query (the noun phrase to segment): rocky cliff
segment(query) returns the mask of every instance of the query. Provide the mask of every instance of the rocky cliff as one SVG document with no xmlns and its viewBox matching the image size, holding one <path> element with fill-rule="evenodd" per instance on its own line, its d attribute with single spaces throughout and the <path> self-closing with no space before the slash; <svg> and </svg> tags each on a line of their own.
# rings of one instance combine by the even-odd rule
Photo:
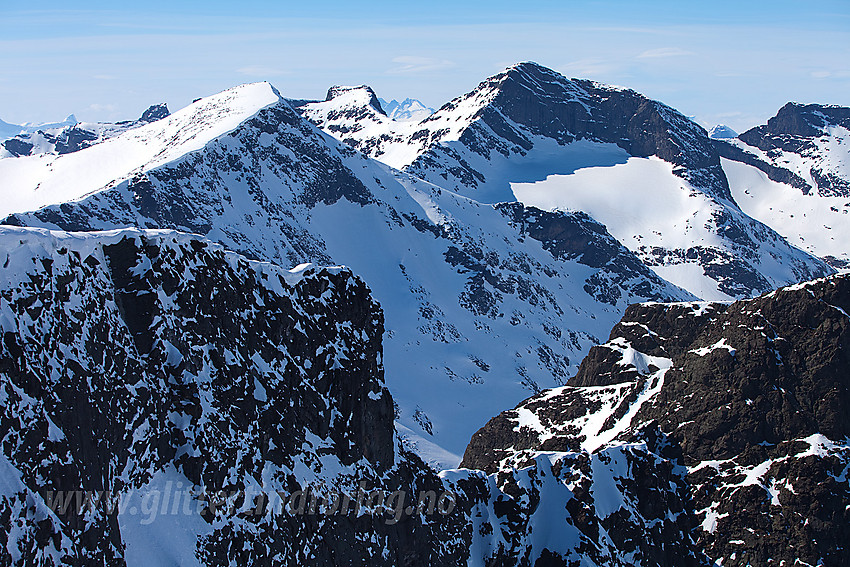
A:
<svg viewBox="0 0 850 567">
<path fill-rule="evenodd" d="M 518 460 L 552 452 L 584 455 L 588 459 L 630 442 L 643 431 L 654 429 L 665 448 L 659 453 L 674 470 L 680 470 L 689 495 L 682 500 L 696 522 L 689 533 L 709 558 L 725 565 L 765 565 L 776 562 L 834 565 L 846 564 L 850 453 L 846 440 L 850 432 L 846 411 L 850 389 L 846 370 L 850 361 L 850 277 L 838 276 L 779 290 L 757 299 L 729 304 L 644 304 L 631 307 L 605 344 L 593 349 L 567 387 L 540 394 L 495 418 L 472 438 L 462 464 L 491 471 L 510 470 Z"/>
</svg>

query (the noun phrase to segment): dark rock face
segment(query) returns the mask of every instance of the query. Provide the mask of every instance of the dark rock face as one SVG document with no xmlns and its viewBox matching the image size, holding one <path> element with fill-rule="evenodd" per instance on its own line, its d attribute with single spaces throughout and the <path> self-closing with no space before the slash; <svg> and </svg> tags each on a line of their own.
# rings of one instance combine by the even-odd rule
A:
<svg viewBox="0 0 850 567">
<path fill-rule="evenodd" d="M 593 349 L 568 387 L 533 397 L 514 410 L 496 417 L 472 439 L 463 463 L 496 472 L 517 458 L 504 447 L 528 451 L 574 451 L 594 444 L 594 437 L 609 442 L 626 442 L 642 424 L 655 423 L 669 444 L 666 456 L 686 466 L 692 512 L 700 523 L 690 533 L 707 556 L 726 565 L 753 565 L 774 562 L 846 565 L 850 492 L 846 471 L 850 463 L 850 424 L 845 409 L 850 403 L 850 316 L 850 278 L 841 275 L 780 290 L 757 299 L 729 304 L 632 305 L 605 345 Z M 517 426 L 520 415 L 530 411 L 541 424 L 536 429 Z M 602 427 L 587 427 L 590 416 Z"/>
<path fill-rule="evenodd" d="M 470 514 L 484 547 L 495 550 L 486 565 L 550 565 L 557 566 L 590 565 L 703 566 L 709 564 L 690 535 L 695 522 L 690 511 L 688 489 L 681 470 L 669 456 L 666 439 L 651 427 L 636 433 L 630 442 L 593 452 L 515 451 L 488 480 L 491 495 L 489 507 L 476 506 Z M 481 488 L 458 473 L 446 473 L 458 492 L 468 495 Z"/>
<path fill-rule="evenodd" d="M 144 111 L 138 121 L 144 123 L 148 123 L 157 121 L 170 115 L 170 112 L 166 103 L 162 103 L 153 105 Z"/>
<path fill-rule="evenodd" d="M 605 268 L 589 278 L 584 287 L 585 291 L 600 302 L 616 305 L 624 289 L 653 301 L 664 301 L 664 296 L 654 291 L 655 286 L 661 286 L 664 281 L 607 232 L 605 227 L 582 212 L 548 212 L 532 207 L 526 207 L 519 203 L 501 203 L 496 206 L 522 234 L 539 241 L 555 258 L 575 260 L 593 268 Z"/>
<path fill-rule="evenodd" d="M 368 556 L 375 565 L 456 565 L 466 557 L 463 515 L 405 516 L 398 524 L 388 524 L 383 515 L 295 516 L 284 512 L 253 513 L 254 502 L 239 501 L 239 494 L 258 483 L 267 491 L 305 489 L 319 478 L 325 487 L 349 488 L 361 482 L 390 491 L 444 490 L 442 482 L 413 455 L 395 448 L 392 399 L 383 384 L 381 360 L 382 315 L 364 283 L 345 271 L 315 270 L 297 279 L 268 264 L 256 264 L 198 240 L 173 233 L 155 236 L 134 232 L 108 237 L 50 239 L 42 233 L 23 230 L 2 235 L 7 243 L 19 237 L 22 247 L 7 247 L 3 278 L 0 383 L 4 487 L 0 495 L 0 522 L 4 536 L 0 562 L 8 565 L 123 564 L 126 520 L 116 510 L 96 505 L 85 517 L 72 508 L 52 514 L 47 501 L 58 491 L 103 491 L 116 495 L 142 487 L 163 470 L 176 470 L 197 492 L 201 515 L 210 526 L 192 545 L 204 564 L 338 565 L 355 563 Z M 233 494 L 225 504 L 200 495 Z"/>
<path fill-rule="evenodd" d="M 839 125 L 850 129 L 850 108 L 832 105 L 804 104 L 789 102 L 778 111 L 777 115 L 768 120 L 766 125 L 756 127 L 745 132 L 738 137 L 744 141 L 765 151 L 777 147 L 783 147 L 784 143 L 793 144 L 794 139 L 815 137 L 823 134 L 825 129 L 831 125 Z"/>
<path fill-rule="evenodd" d="M 513 472 L 449 471 L 442 479 L 398 443 L 393 429 L 393 401 L 383 384 L 381 312 L 364 284 L 345 269 L 307 269 L 295 276 L 269 264 L 253 262 L 186 234 L 134 231 L 84 236 L 6 228 L 1 235 L 5 256 L 0 274 L 0 423 L 4 484 L 0 493 L 0 563 L 12 565 L 123 565 L 134 541 L 134 516 L 109 499 L 148 487 L 168 471 L 190 486 L 202 529 L 188 537 L 170 533 L 203 565 L 352 565 L 455 566 L 472 561 L 492 565 L 703 565 L 688 534 L 687 491 L 680 472 L 668 463 L 668 442 L 652 428 L 636 433 L 631 443 L 589 456 L 581 453 L 539 458 L 517 453 Z M 269 494 L 310 490 L 351 492 L 363 485 L 387 492 L 402 491 L 408 496 L 453 492 L 452 508 L 445 513 L 402 513 L 396 524 L 392 513 L 295 515 L 271 506 Z M 84 516 L 72 506 L 56 508 L 56 493 L 83 490 L 100 496 Z M 610 498 L 624 502 L 625 507 L 611 508 Z"/>
<path fill-rule="evenodd" d="M 60 155 L 77 151 L 88 147 L 97 142 L 99 138 L 97 134 L 77 125 L 50 131 L 43 131 L 33 134 L 22 134 L 4 141 L 3 145 L 9 153 L 16 157 L 27 155 L 32 155 L 35 145 L 34 141 L 39 138 L 42 144 L 46 144 L 55 153 Z"/>
<path fill-rule="evenodd" d="M 369 97 L 368 104 L 373 108 L 382 114 L 386 115 L 377 96 L 372 88 L 366 85 L 362 85 L 357 87 L 352 87 L 332 86 L 328 91 L 326 97 L 326 101 L 332 100 L 350 91 L 365 91 Z"/>
<path fill-rule="evenodd" d="M 18 157 L 24 155 L 29 155 L 33 148 L 33 144 L 25 140 L 19 136 L 3 141 L 4 148 L 13 156 Z"/>
</svg>

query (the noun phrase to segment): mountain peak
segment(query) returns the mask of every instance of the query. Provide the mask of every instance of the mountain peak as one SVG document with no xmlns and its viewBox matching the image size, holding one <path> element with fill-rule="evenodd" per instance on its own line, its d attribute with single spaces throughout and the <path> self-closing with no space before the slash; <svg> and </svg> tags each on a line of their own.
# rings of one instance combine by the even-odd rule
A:
<svg viewBox="0 0 850 567">
<path fill-rule="evenodd" d="M 413 99 L 408 97 L 401 102 L 395 99 L 388 102 L 379 98 L 380 103 L 385 112 L 393 121 L 404 122 L 420 122 L 435 112 L 433 108 L 427 106 L 417 99 Z"/>
<path fill-rule="evenodd" d="M 723 124 L 717 124 L 711 128 L 708 132 L 709 138 L 716 139 L 730 139 L 738 137 L 738 133 L 728 126 Z"/>
<path fill-rule="evenodd" d="M 505 70 L 506 73 L 517 72 L 530 72 L 555 73 L 555 71 L 536 62 L 532 61 L 524 61 L 508 66 Z"/>
<path fill-rule="evenodd" d="M 762 126 L 757 128 L 761 129 L 766 133 L 776 135 L 786 135 L 812 137 L 821 135 L 829 125 L 841 125 L 850 128 L 850 108 L 833 105 L 809 104 L 804 104 L 796 102 L 789 102 L 782 107 L 775 116 L 768 120 L 766 127 Z"/>
<path fill-rule="evenodd" d="M 133 171 L 147 170 L 203 148 L 209 142 L 231 131 L 266 107 L 274 105 L 281 100 L 278 91 L 266 81 L 241 85 L 198 100 L 164 119 L 144 125 L 85 149 L 62 155 L 51 161 L 32 161 L 28 158 L 0 161 L 0 177 L 16 184 L 14 198 L 6 199 L 0 206 L 0 215 L 36 209 L 52 204 L 77 199 L 84 195 L 121 182 Z M 92 171 L 89 175 L 79 175 L 80 169 Z M 72 184 L 67 181 L 72 177 L 79 182 Z"/>
<path fill-rule="evenodd" d="M 171 115 L 166 103 L 151 105 L 151 106 L 143 112 L 139 120 L 140 122 L 151 123 Z"/>
<path fill-rule="evenodd" d="M 342 86 L 336 85 L 329 88 L 325 101 L 327 102 L 345 97 L 351 99 L 350 103 L 354 105 L 367 105 L 371 106 L 382 114 L 387 115 L 374 91 L 369 85 L 349 86 Z"/>
</svg>

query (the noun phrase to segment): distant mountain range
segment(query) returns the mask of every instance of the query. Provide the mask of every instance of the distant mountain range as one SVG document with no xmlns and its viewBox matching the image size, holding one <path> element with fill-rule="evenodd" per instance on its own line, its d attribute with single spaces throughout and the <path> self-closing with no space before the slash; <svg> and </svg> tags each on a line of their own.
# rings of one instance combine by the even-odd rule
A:
<svg viewBox="0 0 850 567">
<path fill-rule="evenodd" d="M 384 112 L 393 120 L 403 122 L 413 121 L 420 122 L 429 116 L 434 113 L 434 109 L 426 106 L 419 100 L 407 98 L 400 102 L 394 99 L 388 102 L 379 98 L 379 101 Z"/>
<path fill-rule="evenodd" d="M 137 120 L 114 123 L 79 123 L 72 114 L 64 123 L 42 125 L 35 127 L 24 128 L 22 132 L 12 135 L 0 143 L 0 157 L 17 157 L 47 153 L 54 154 L 63 154 L 77 151 L 118 135 L 137 127 L 167 117 L 169 113 L 166 103 L 150 106 Z"/>
<path fill-rule="evenodd" d="M 37 124 L 11 124 L 0 120 L 0 141 L 22 134 L 27 134 L 36 132 L 40 129 L 52 129 L 61 128 L 77 124 L 77 120 L 75 116 L 71 114 L 61 122 Z"/>
</svg>

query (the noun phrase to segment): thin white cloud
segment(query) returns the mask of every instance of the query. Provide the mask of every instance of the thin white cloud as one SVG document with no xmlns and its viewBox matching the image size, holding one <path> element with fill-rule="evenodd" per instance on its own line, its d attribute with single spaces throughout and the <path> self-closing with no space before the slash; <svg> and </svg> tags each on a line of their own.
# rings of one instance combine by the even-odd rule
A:
<svg viewBox="0 0 850 567">
<path fill-rule="evenodd" d="M 259 65 L 252 65 L 237 69 L 236 72 L 246 76 L 264 78 L 268 77 L 281 76 L 287 74 L 287 71 L 271 67 Z"/>
<path fill-rule="evenodd" d="M 638 59 L 649 59 L 660 58 L 675 57 L 692 55 L 695 53 L 676 47 L 666 47 L 647 50 L 637 56 Z"/>
<path fill-rule="evenodd" d="M 390 60 L 397 65 L 387 71 L 387 74 L 415 74 L 438 70 L 446 69 L 454 66 L 454 62 L 444 59 L 414 56 L 399 56 Z"/>
<path fill-rule="evenodd" d="M 96 103 L 89 105 L 88 109 L 97 112 L 104 112 L 113 113 L 117 110 L 117 106 L 113 104 L 105 104 Z"/>
<path fill-rule="evenodd" d="M 568 77 L 590 78 L 595 79 L 605 76 L 617 70 L 619 65 L 611 61 L 598 58 L 589 58 L 585 59 L 577 60 L 556 67 L 558 71 Z"/>
<path fill-rule="evenodd" d="M 811 77 L 817 79 L 845 79 L 850 77 L 850 71 L 844 70 L 833 71 L 825 70 L 818 70 L 810 73 Z"/>
</svg>

